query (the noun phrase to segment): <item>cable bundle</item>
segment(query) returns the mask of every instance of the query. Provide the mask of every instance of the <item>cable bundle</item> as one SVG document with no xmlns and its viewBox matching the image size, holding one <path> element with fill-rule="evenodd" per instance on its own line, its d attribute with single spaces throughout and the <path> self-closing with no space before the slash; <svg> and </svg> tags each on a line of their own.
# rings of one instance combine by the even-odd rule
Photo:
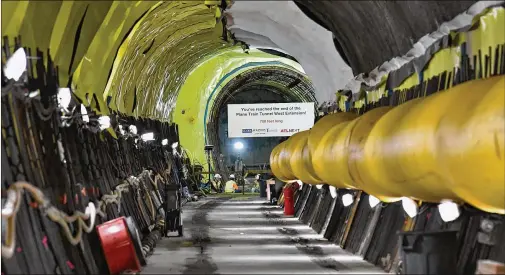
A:
<svg viewBox="0 0 505 275">
<path fill-rule="evenodd" d="M 163 225 L 162 215 L 158 215 L 158 209 L 163 202 L 162 186 L 175 180 L 165 173 L 173 161 L 171 149 L 161 145 L 160 141 L 145 142 L 136 135 L 121 135 L 116 125 L 136 125 L 140 131 L 153 131 L 172 140 L 178 140 L 176 126 L 160 122 L 132 118 L 116 114 L 110 115 L 111 127 L 102 129 L 94 112 L 90 111 L 85 115 L 77 107 L 64 112 L 56 99 L 59 90 L 56 72 L 49 57 L 37 52 L 37 59 L 29 59 L 28 69 L 19 81 L 2 86 L 2 196 L 2 214 L 7 231 L 2 233 L 2 271 L 6 274 L 107 274 L 108 270 L 100 243 L 93 226 L 121 216 L 131 217 L 134 224 L 139 230 L 139 238 L 148 236 L 151 231 Z M 37 75 L 33 74 L 33 68 L 37 68 Z"/>
</svg>

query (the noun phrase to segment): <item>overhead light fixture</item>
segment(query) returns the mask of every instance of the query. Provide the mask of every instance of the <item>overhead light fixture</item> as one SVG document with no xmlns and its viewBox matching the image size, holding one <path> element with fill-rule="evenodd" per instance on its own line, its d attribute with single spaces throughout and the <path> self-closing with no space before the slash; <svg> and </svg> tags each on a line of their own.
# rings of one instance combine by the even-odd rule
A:
<svg viewBox="0 0 505 275">
<path fill-rule="evenodd" d="M 110 121 L 110 117 L 106 116 L 100 116 L 98 119 L 98 121 L 100 125 L 100 129 L 103 130 L 109 128 L 111 126 Z"/>
<path fill-rule="evenodd" d="M 234 143 L 234 149 L 239 150 L 243 149 L 244 148 L 244 144 L 242 142 L 238 141 Z"/>
<path fill-rule="evenodd" d="M 324 186 L 321 184 L 320 184 L 316 185 L 317 190 L 318 189 L 320 189 Z"/>
<path fill-rule="evenodd" d="M 30 92 L 28 96 L 31 98 L 34 98 L 39 96 L 40 95 L 40 91 L 39 90 L 35 90 L 35 91 Z"/>
<path fill-rule="evenodd" d="M 80 106 L 80 111 L 82 116 L 82 120 L 86 123 L 89 123 L 89 118 L 86 107 L 82 104 Z"/>
<path fill-rule="evenodd" d="M 119 125 L 118 127 L 121 135 L 125 135 L 126 133 L 123 127 L 123 125 Z"/>
<path fill-rule="evenodd" d="M 173 149 L 176 149 L 179 144 L 177 143 L 179 142 L 175 142 L 171 145 Z"/>
<path fill-rule="evenodd" d="M 137 127 L 134 125 L 130 125 L 128 128 L 130 133 L 131 133 L 135 135 L 137 134 Z"/>
<path fill-rule="evenodd" d="M 381 201 L 377 198 L 371 195 L 369 195 L 369 204 L 371 208 L 373 208 L 378 205 Z"/>
<path fill-rule="evenodd" d="M 168 145 L 168 139 L 163 139 L 161 143 L 162 143 L 163 147 L 164 146 Z"/>
<path fill-rule="evenodd" d="M 27 59 L 26 54 L 23 48 L 20 48 L 15 51 L 13 55 L 8 59 L 4 68 L 4 74 L 6 78 L 11 79 L 18 81 L 26 69 L 27 65 Z"/>
<path fill-rule="evenodd" d="M 402 203 L 402 207 L 409 217 L 414 218 L 418 213 L 418 207 L 415 201 L 407 197 L 402 197 L 401 199 Z"/>
<path fill-rule="evenodd" d="M 336 187 L 332 186 L 329 187 L 331 197 L 334 198 L 338 197 L 337 196 L 337 191 Z"/>
<path fill-rule="evenodd" d="M 141 135 L 141 139 L 144 141 L 150 141 L 154 140 L 154 133 L 152 132 L 147 132 L 149 133 L 145 133 Z"/>
<path fill-rule="evenodd" d="M 342 196 L 342 201 L 344 206 L 346 207 L 350 205 L 354 202 L 354 199 L 352 194 L 346 194 Z"/>
<path fill-rule="evenodd" d="M 438 206 L 438 210 L 441 217 L 444 222 L 450 222 L 456 220 L 460 215 L 460 211 L 459 206 L 455 203 L 449 200 L 443 200 Z"/>
<path fill-rule="evenodd" d="M 58 103 L 61 108 L 67 109 L 70 104 L 72 98 L 70 89 L 65 87 L 63 88 L 59 88 L 57 93 Z"/>
</svg>

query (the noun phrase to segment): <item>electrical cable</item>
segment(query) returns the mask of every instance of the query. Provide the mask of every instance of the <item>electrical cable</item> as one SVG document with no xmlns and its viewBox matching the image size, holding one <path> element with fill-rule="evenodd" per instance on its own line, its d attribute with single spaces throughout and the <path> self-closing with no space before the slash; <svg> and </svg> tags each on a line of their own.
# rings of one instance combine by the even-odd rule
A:
<svg viewBox="0 0 505 275">
<path fill-rule="evenodd" d="M 97 213 L 94 203 L 90 203 L 84 214 L 83 212 L 77 211 L 72 215 L 70 216 L 51 205 L 40 189 L 26 182 L 17 182 L 9 186 L 7 202 L 4 208 L 2 208 L 2 217 L 7 220 L 7 237 L 5 241 L 5 247 L 2 243 L 2 257 L 11 258 L 14 252 L 15 242 L 16 216 L 19 210 L 22 193 L 22 190 L 27 190 L 48 217 L 54 222 L 58 223 L 61 227 L 63 229 L 64 235 L 71 244 L 75 245 L 80 242 L 83 229 L 87 233 L 91 232 L 94 229 L 95 217 Z M 76 235 L 74 237 L 67 223 L 73 223 L 78 222 L 78 227 Z M 89 226 L 84 221 L 89 220 Z"/>
</svg>

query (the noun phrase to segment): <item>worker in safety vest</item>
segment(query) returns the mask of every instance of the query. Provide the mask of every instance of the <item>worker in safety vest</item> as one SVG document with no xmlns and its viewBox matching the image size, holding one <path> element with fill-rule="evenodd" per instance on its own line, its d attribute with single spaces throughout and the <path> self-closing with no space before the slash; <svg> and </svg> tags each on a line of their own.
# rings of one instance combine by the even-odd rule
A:
<svg viewBox="0 0 505 275">
<path fill-rule="evenodd" d="M 235 193 L 239 192 L 238 186 L 236 182 L 234 181 L 235 177 L 233 174 L 229 176 L 229 180 L 225 183 L 225 193 Z"/>
</svg>

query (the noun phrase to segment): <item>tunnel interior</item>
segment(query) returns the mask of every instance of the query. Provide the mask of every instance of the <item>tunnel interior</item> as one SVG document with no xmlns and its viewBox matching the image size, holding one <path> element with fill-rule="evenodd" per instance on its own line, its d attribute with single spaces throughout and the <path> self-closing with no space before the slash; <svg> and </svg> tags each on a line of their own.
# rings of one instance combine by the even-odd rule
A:
<svg viewBox="0 0 505 275">
<path fill-rule="evenodd" d="M 271 67 L 266 66 L 259 69 L 246 71 L 238 75 L 224 86 L 217 97 L 209 116 L 209 123 L 207 127 L 208 143 L 216 146 L 212 153 L 214 166 L 216 166 L 216 170 L 225 172 L 229 170 L 230 166 L 233 166 L 239 156 L 245 165 L 251 165 L 251 166 L 268 163 L 270 153 L 274 146 L 279 143 L 282 137 L 269 137 L 240 139 L 228 138 L 227 109 L 227 104 L 250 104 L 273 103 L 304 102 L 314 102 L 314 88 L 308 79 L 300 73 L 292 69 Z M 239 152 L 233 148 L 234 143 L 238 141 L 244 143 L 244 148 Z"/>
<path fill-rule="evenodd" d="M 139 273 L 249 273 L 304 272 L 427 273 L 421 265 L 409 265 L 407 237 L 440 238 L 430 252 L 441 258 L 435 273 L 471 274 L 484 273 L 485 266 L 504 269 L 505 249 L 505 96 L 505 1 L 257 1 L 202 0 L 191 1 L 2 1 L 2 274 L 119 274 L 127 270 Z M 265 104 L 269 103 L 313 103 L 315 120 L 312 128 L 287 137 L 228 138 L 228 104 Z M 114 250 L 107 235 L 122 232 L 131 250 Z M 239 156 L 246 166 L 239 174 L 231 166 Z M 244 174 L 260 176 L 246 187 Z M 239 151 L 233 147 L 238 140 L 245 146 Z M 229 182 L 234 191 L 221 194 Z M 219 171 L 225 178 L 214 178 Z M 238 174 L 234 181 L 227 175 Z"/>
</svg>

